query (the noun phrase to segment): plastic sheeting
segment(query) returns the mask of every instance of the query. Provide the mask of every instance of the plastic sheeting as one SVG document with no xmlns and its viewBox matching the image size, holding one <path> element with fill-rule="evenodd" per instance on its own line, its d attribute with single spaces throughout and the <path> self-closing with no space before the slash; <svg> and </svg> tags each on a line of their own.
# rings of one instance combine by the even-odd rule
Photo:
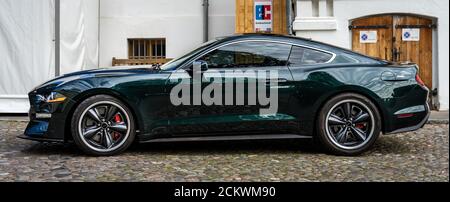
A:
<svg viewBox="0 0 450 202">
<path fill-rule="evenodd" d="M 25 112 L 29 106 L 25 98 L 29 91 L 38 84 L 43 82 L 53 77 L 54 73 L 54 9 L 54 0 L 1 0 L 0 3 L 0 113 L 6 113 Z"/>
<path fill-rule="evenodd" d="M 75 71 L 98 68 L 98 47 L 99 5 L 99 0 L 61 0 L 61 52 L 61 74 L 69 73 Z"/>
<path fill-rule="evenodd" d="M 55 52 L 55 4 L 54 0 L 0 0 L 0 113 L 26 113 L 29 108 L 27 93 L 36 86 L 54 77 L 55 73 Z M 98 67 L 98 0 L 61 0 L 60 36 L 61 40 L 60 63 L 60 70 L 61 74 Z"/>
</svg>

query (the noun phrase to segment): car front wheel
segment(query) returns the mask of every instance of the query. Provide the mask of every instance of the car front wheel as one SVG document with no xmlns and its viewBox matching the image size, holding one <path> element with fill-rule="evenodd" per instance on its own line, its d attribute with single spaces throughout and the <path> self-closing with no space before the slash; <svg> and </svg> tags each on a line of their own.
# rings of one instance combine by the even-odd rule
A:
<svg viewBox="0 0 450 202">
<path fill-rule="evenodd" d="M 373 145 L 380 135 L 381 129 L 381 117 L 375 105 L 367 98 L 358 94 L 346 93 L 337 96 L 328 101 L 321 110 L 318 120 L 318 138 L 324 147 L 333 154 L 342 155 L 358 155 L 368 150 Z"/>
<path fill-rule="evenodd" d="M 135 136 L 135 126 L 133 117 L 130 109 L 117 99 L 113 97 L 105 95 L 98 95 L 89 98 L 82 102 L 75 110 L 71 125 L 71 129 L 73 138 L 78 147 L 86 153 L 91 155 L 102 156 L 107 156 L 119 154 L 128 148 L 133 143 Z"/>
</svg>

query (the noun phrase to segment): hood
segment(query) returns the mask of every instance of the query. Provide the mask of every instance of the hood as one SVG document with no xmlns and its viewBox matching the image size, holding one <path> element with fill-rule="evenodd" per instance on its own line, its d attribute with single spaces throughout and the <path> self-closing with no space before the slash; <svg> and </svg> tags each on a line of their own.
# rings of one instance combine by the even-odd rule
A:
<svg viewBox="0 0 450 202">
<path fill-rule="evenodd" d="M 79 79 L 95 77 L 113 77 L 126 76 L 132 74 L 154 74 L 162 71 L 154 69 L 150 67 L 126 67 L 112 68 L 96 69 L 80 71 L 66 74 L 53 79 L 35 88 L 33 91 L 38 89 L 46 91 L 51 90 L 55 88 L 68 82 L 73 81 Z"/>
<path fill-rule="evenodd" d="M 118 75 L 122 74 L 139 73 L 154 73 L 159 71 L 160 70 L 156 70 L 150 66 L 148 67 L 120 67 L 96 69 L 87 70 L 75 72 L 63 75 L 55 79 L 66 77 L 76 76 L 83 75 L 95 75 L 110 74 L 114 74 Z"/>
</svg>

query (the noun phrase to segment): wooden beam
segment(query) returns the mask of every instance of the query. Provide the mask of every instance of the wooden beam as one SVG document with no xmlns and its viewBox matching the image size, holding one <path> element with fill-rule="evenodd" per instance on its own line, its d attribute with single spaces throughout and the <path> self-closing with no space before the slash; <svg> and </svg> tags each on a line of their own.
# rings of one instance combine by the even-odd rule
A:
<svg viewBox="0 0 450 202">
<path fill-rule="evenodd" d="M 251 33 L 255 33 L 255 29 L 254 24 L 255 13 L 254 0 L 236 0 L 236 15 L 235 30 L 237 34 Z M 271 33 L 278 34 L 288 34 L 287 21 L 287 4 L 286 0 L 272 0 L 272 25 L 273 29 Z"/>
</svg>

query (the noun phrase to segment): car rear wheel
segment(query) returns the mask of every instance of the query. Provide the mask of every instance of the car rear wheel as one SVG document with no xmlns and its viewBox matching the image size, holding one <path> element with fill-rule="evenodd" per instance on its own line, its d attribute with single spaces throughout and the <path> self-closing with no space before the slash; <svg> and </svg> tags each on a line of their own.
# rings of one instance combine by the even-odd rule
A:
<svg viewBox="0 0 450 202">
<path fill-rule="evenodd" d="M 133 143 L 135 136 L 135 126 L 132 114 L 128 107 L 126 106 L 120 101 L 113 97 L 105 95 L 98 95 L 87 99 L 80 104 L 75 110 L 71 125 L 72 134 L 74 141 L 80 149 L 87 153 L 87 154 L 99 156 L 107 156 L 119 154 L 128 148 Z"/>
<path fill-rule="evenodd" d="M 326 149 L 334 154 L 341 155 L 358 155 L 368 150 L 375 142 L 378 138 L 381 132 L 381 117 L 375 105 L 367 98 L 358 94 L 346 93 L 333 98 L 326 103 L 322 109 L 318 118 L 317 130 L 318 132 L 318 138 L 322 144 Z"/>
</svg>

